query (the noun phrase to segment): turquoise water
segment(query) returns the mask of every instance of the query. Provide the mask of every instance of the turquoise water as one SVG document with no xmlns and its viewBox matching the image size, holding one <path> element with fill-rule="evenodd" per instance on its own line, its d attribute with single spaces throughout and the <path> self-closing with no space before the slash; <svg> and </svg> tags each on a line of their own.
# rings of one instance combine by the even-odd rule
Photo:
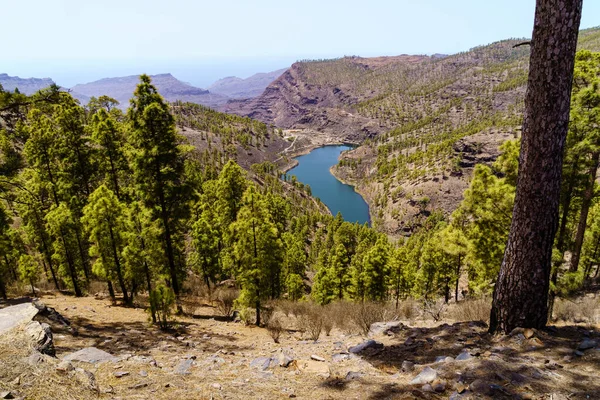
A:
<svg viewBox="0 0 600 400">
<path fill-rule="evenodd" d="M 290 176 L 295 175 L 298 181 L 310 185 L 313 197 L 318 197 L 328 207 L 334 216 L 339 211 L 344 219 L 349 222 L 370 223 L 368 205 L 360 195 L 356 192 L 352 186 L 343 183 L 336 179 L 330 172 L 330 168 L 338 162 L 338 158 L 342 151 L 351 149 L 352 147 L 345 145 L 336 145 L 334 146 L 327 146 L 318 148 L 305 155 L 297 157 L 298 165 L 286 173 Z"/>
</svg>

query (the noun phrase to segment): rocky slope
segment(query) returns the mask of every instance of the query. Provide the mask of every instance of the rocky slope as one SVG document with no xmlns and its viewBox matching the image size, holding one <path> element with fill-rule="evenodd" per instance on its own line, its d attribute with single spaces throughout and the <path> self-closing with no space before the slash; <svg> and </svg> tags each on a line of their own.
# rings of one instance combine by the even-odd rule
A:
<svg viewBox="0 0 600 400">
<path fill-rule="evenodd" d="M 233 76 L 220 79 L 207 88 L 209 91 L 226 96 L 232 99 L 245 99 L 259 96 L 264 90 L 270 84 L 287 70 L 287 68 L 265 73 L 257 73 L 245 79 Z"/>
<path fill-rule="evenodd" d="M 296 63 L 268 87 L 262 95 L 254 99 L 227 103 L 224 111 L 252 117 L 279 127 L 302 129 L 323 132 L 338 141 L 361 142 L 361 146 L 353 151 L 345 153 L 340 164 L 332 170 L 340 179 L 354 185 L 369 203 L 372 222 L 381 230 L 393 235 L 408 234 L 436 208 L 450 213 L 459 204 L 475 163 L 490 163 L 499 155 L 498 146 L 505 140 L 519 136 L 527 74 L 529 50 L 528 46 L 512 47 L 523 40 L 505 40 L 450 56 L 405 56 L 370 58 L 346 57 L 342 59 Z M 579 40 L 580 48 L 600 51 L 600 28 L 581 31 Z"/>
<path fill-rule="evenodd" d="M 7 91 L 14 91 L 17 87 L 22 94 L 30 95 L 44 88 L 51 86 L 56 83 L 52 79 L 48 78 L 21 78 L 17 76 L 10 76 L 5 73 L 0 73 L 0 85 Z"/>
<path fill-rule="evenodd" d="M 225 96 L 211 92 L 207 90 L 195 87 L 179 80 L 168 73 L 151 76 L 152 82 L 166 100 L 172 102 L 177 100 L 205 105 L 211 107 L 215 107 L 226 102 L 229 99 Z M 123 77 L 106 78 L 90 83 L 76 85 L 72 89 L 75 97 L 80 94 L 88 98 L 93 96 L 98 97 L 102 95 L 107 95 L 119 101 L 122 107 L 127 107 L 130 99 L 132 96 L 136 86 L 139 82 L 139 76 L 135 75 Z"/>
</svg>

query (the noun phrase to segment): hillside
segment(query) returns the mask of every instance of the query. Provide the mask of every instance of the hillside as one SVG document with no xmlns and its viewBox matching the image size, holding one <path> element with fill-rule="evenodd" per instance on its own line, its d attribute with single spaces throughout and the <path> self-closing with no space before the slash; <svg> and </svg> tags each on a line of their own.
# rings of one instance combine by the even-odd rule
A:
<svg viewBox="0 0 600 400">
<path fill-rule="evenodd" d="M 227 97 L 199 88 L 193 86 L 178 80 L 172 75 L 168 73 L 151 76 L 153 83 L 166 100 L 172 102 L 177 100 L 205 105 L 210 107 L 214 107 L 227 102 Z M 139 76 L 133 75 L 124 77 L 106 78 L 89 83 L 76 85 L 72 89 L 75 97 L 79 98 L 77 94 L 89 97 L 96 96 L 107 95 L 119 101 L 122 107 L 127 107 L 130 99 L 139 81 Z"/>
<path fill-rule="evenodd" d="M 264 91 L 266 87 L 270 84 L 287 70 L 287 68 L 265 73 L 257 73 L 245 79 L 233 76 L 220 79 L 207 88 L 209 91 L 229 97 L 233 99 L 243 99 L 257 97 Z"/>
<path fill-rule="evenodd" d="M 512 39 L 474 48 L 469 51 L 445 57 L 409 56 L 371 58 L 348 57 L 334 60 L 300 62 L 295 64 L 255 99 L 227 103 L 226 111 L 255 118 L 281 127 L 319 131 L 340 141 L 361 142 L 361 146 L 345 155 L 333 172 L 342 180 L 354 185 L 369 203 L 372 222 L 381 230 L 393 235 L 409 233 L 436 208 L 451 212 L 461 200 L 475 164 L 492 162 L 498 156 L 498 146 L 505 140 L 519 135 L 527 75 L 529 48 L 525 46 L 515 47 L 523 39 Z M 580 48 L 600 51 L 600 29 L 587 29 L 580 33 Z"/>
<path fill-rule="evenodd" d="M 0 73 L 0 85 L 7 91 L 14 91 L 17 87 L 20 92 L 27 95 L 31 95 L 41 89 L 51 86 L 56 83 L 52 79 L 48 78 L 21 78 L 17 76 L 10 76 L 5 73 Z"/>
</svg>

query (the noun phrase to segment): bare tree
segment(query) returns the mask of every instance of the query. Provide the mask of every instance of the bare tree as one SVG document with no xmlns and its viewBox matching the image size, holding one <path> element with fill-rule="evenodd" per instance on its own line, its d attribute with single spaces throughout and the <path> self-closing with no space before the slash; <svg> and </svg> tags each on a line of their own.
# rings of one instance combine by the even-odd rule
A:
<svg viewBox="0 0 600 400">
<path fill-rule="evenodd" d="M 558 223 L 559 200 L 564 146 L 568 129 L 571 91 L 577 39 L 583 0 L 537 0 L 533 33 L 531 44 L 530 67 L 528 79 L 516 195 L 510 232 L 502 264 L 495 288 L 490 321 L 490 332 L 509 332 L 516 327 L 543 328 L 547 322 L 548 296 L 552 249 Z"/>
</svg>

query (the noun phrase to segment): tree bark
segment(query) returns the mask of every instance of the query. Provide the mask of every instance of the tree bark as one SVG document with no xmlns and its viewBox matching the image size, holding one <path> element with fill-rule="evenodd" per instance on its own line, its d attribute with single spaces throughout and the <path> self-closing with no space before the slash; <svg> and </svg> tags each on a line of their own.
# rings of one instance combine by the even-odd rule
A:
<svg viewBox="0 0 600 400">
<path fill-rule="evenodd" d="M 588 173 L 588 180 L 586 183 L 586 187 L 583 195 L 580 214 L 580 218 L 578 224 L 570 268 L 570 272 L 577 272 L 581 256 L 582 245 L 583 245 L 585 231 L 587 227 L 587 220 L 589 212 L 594 195 L 594 189 L 598 166 L 600 158 L 600 152 L 593 152 L 591 163 Z"/>
<path fill-rule="evenodd" d="M 513 217 L 507 245 L 494 292 L 489 331 L 493 333 L 501 331 L 507 333 L 516 327 L 544 328 L 548 317 L 548 293 L 550 277 L 552 248 L 557 229 L 564 144 L 568 130 L 572 81 L 579 24 L 581 16 L 582 0 L 537 0 L 527 90 L 525 100 L 525 114 Z"/>
</svg>

